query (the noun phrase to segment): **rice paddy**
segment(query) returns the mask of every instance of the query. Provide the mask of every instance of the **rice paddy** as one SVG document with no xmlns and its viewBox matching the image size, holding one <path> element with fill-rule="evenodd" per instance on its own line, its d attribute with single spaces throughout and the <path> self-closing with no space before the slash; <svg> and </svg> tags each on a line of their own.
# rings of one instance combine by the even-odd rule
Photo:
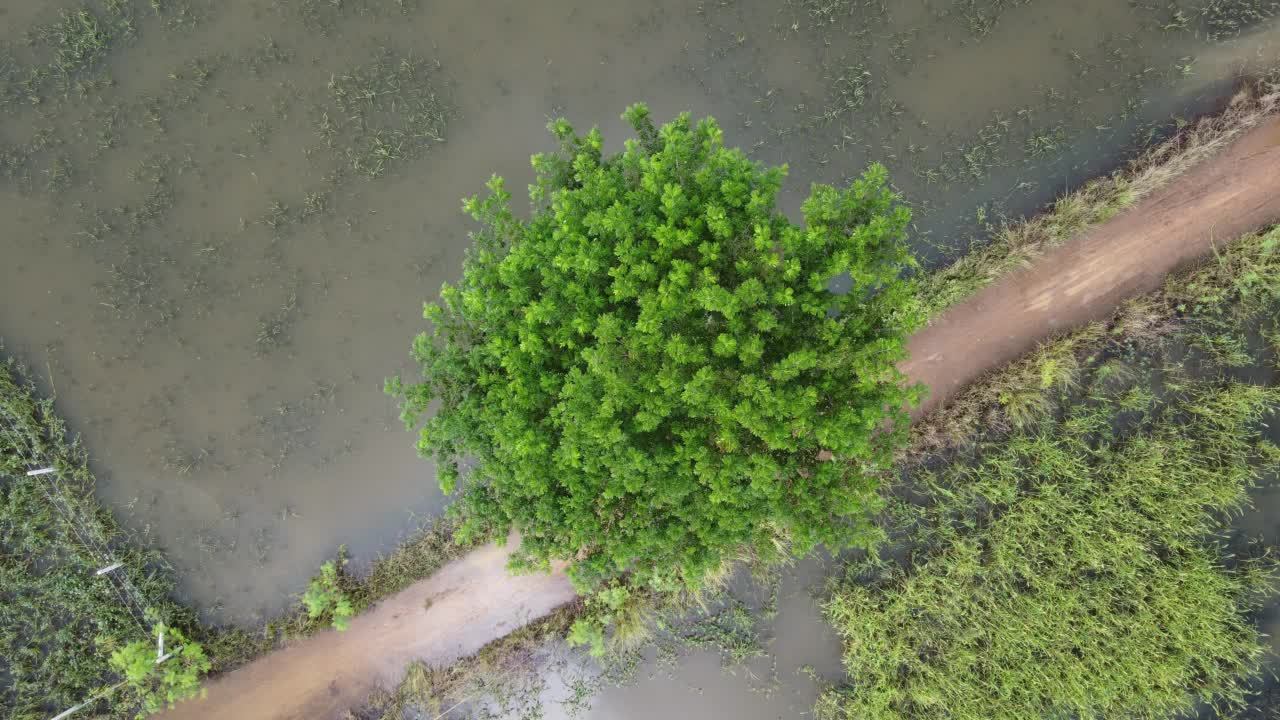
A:
<svg viewBox="0 0 1280 720">
<path fill-rule="evenodd" d="M 660 115 L 687 109 L 721 118 L 729 140 L 763 161 L 790 163 L 787 211 L 809 181 L 838 182 L 881 160 L 916 208 L 915 247 L 930 268 L 929 306 L 940 309 L 1133 202 L 1244 126 L 1262 106 L 1239 107 L 1215 128 L 1181 125 L 1223 99 L 1235 74 L 1269 61 L 1278 6 L 1270 0 L 1186 0 L 1146 3 L 967 0 L 951 3 L 828 0 L 673 2 L 611 7 L 565 2 L 526 8 L 437 7 L 405 0 L 274 0 L 250 6 L 186 0 L 71 0 L 50 5 L 0 1 L 0 212 L 7 220 L 0 251 L 0 327 L 8 354 L 41 370 L 31 404 L 56 394 L 59 404 L 28 415 L 81 432 L 92 457 L 67 440 L 79 497 L 95 496 L 116 548 L 150 570 L 132 580 L 169 624 L 196 632 L 195 618 L 227 627 L 226 633 L 199 635 L 219 671 L 287 637 L 317 630 L 294 611 L 310 576 L 345 543 L 353 559 L 343 587 L 361 608 L 462 552 L 443 533 L 412 534 L 443 504 L 380 391 L 383 377 L 399 372 L 419 301 L 451 277 L 469 240 L 456 205 L 495 170 L 520 183 L 548 116 L 608 125 L 625 104 L 646 99 Z M 52 633 L 60 649 L 41 658 L 15 615 L 4 642 L 26 648 L 6 670 L 5 703 L 34 717 L 101 684 L 106 656 L 53 672 L 99 635 L 125 640 L 131 623 L 86 584 L 49 578 L 12 607 L 70 608 L 93 622 Z M 694 647 L 754 669 L 707 693 L 742 718 L 806 710 L 818 684 L 842 677 L 832 658 L 802 657 L 824 640 L 791 627 L 767 641 L 750 639 L 731 613 L 691 635 Z M 1224 329 L 1199 340 L 1195 350 L 1226 366 L 1250 363 L 1258 341 Z M 1005 391 L 996 416 L 1012 428 L 1033 426 L 1052 403 L 1025 389 Z M 23 482 L 6 471 L 6 495 L 23 517 L 54 519 Z M 1130 158 L 1132 166 L 1063 200 L 1037 225 L 1015 221 Z M 692 696 L 651 704 L 620 689 L 618 714 L 668 713 Z M 41 547 L 80 574 L 89 567 L 55 531 Z M 806 589 L 782 593 L 783 619 L 811 613 Z M 603 685 L 581 680 L 560 689 L 584 707 Z M 686 685 L 720 683 L 720 658 L 711 656 Z M 34 525 L 6 527 L 16 548 L 33 541 Z M 409 535 L 420 551 L 374 560 Z"/>
</svg>

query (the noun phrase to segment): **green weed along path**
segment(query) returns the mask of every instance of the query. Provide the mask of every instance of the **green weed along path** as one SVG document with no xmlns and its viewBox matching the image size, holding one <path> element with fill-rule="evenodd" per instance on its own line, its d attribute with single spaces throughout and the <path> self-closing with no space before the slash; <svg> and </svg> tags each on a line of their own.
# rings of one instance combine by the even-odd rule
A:
<svg viewBox="0 0 1280 720">
<path fill-rule="evenodd" d="M 1155 289 L 1165 275 L 1210 252 L 1215 246 L 1280 219 L 1280 118 L 1273 118 L 1245 134 L 1228 148 L 1112 220 L 1042 257 L 1034 266 L 998 282 L 951 309 L 910 341 L 911 360 L 901 367 L 910 380 L 926 383 L 933 391 L 920 414 L 939 406 L 975 378 L 1020 356 L 1048 336 L 1105 316 L 1125 299 Z M 418 659 L 434 665 L 447 664 L 574 599 L 573 591 L 564 574 L 512 577 L 505 572 L 508 551 L 487 545 L 354 619 L 346 633 L 327 631 L 210 682 L 206 699 L 188 702 L 161 716 L 175 720 L 313 719 L 334 717 L 362 700 L 378 684 L 395 685 L 408 661 Z"/>
</svg>

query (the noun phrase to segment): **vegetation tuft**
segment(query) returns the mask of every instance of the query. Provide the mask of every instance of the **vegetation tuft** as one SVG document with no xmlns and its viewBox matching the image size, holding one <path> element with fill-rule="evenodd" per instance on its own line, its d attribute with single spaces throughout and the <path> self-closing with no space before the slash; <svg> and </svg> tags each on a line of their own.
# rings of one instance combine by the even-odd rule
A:
<svg viewBox="0 0 1280 720">
<path fill-rule="evenodd" d="M 347 562 L 344 552 L 340 552 L 338 561 L 330 560 L 321 565 L 319 574 L 313 578 L 301 599 L 309 620 L 329 621 L 334 629 L 344 632 L 349 626 L 350 618 L 356 613 L 351 601 L 339 586 L 340 565 L 345 566 Z"/>
<path fill-rule="evenodd" d="M 372 178 L 380 176 L 397 162 L 420 155 L 434 145 L 445 141 L 445 129 L 454 111 L 433 80 L 439 65 L 419 58 L 397 55 L 383 47 L 372 62 L 331 78 L 328 87 L 331 104 L 318 110 L 317 131 L 328 146 L 338 152 L 356 173 Z"/>
<path fill-rule="evenodd" d="M 202 693 L 201 680 L 211 667 L 211 663 L 200 644 L 188 640 L 179 630 L 158 626 L 165 632 L 170 644 L 165 656 L 159 655 L 159 646 L 150 639 L 134 641 L 112 652 L 110 658 L 111 667 L 125 678 L 125 682 L 138 696 L 141 708 L 136 717 L 140 718 L 172 706 L 180 701 L 192 698 Z"/>
</svg>

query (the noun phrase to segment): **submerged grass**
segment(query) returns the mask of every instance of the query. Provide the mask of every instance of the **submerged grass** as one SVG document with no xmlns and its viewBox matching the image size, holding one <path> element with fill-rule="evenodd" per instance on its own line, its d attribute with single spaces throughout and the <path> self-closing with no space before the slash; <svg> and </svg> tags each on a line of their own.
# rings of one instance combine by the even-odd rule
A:
<svg viewBox="0 0 1280 720">
<path fill-rule="evenodd" d="M 25 370 L 11 358 L 0 363 L 0 703 L 11 720 L 43 720 L 85 700 L 120 680 L 107 663 L 111 652 L 136 641 L 150 642 L 157 622 L 186 631 L 194 626 L 193 614 L 169 599 L 174 588 L 173 573 L 161 555 L 125 532 L 93 498 L 93 477 L 88 467 L 86 451 L 56 415 L 51 398 L 39 398 Z M 101 717 L 130 718 L 140 705 L 123 688 L 95 707 Z M 26 476 L 28 469 L 55 466 L 56 474 Z M 100 577 L 95 571 L 117 561 L 121 568 Z"/>
<path fill-rule="evenodd" d="M 1237 94 L 1223 112 L 1186 125 L 1171 138 L 1143 152 L 1119 172 L 1089 182 L 1079 189 L 1062 197 L 1046 212 L 1023 222 L 1005 226 L 988 245 L 973 249 L 949 266 L 921 277 L 921 292 L 927 315 L 935 319 L 948 307 L 967 298 L 1010 272 L 1027 267 L 1034 259 L 1048 250 L 1061 245 L 1113 217 L 1219 151 L 1240 135 L 1280 111 L 1280 84 L 1259 83 Z"/>
<path fill-rule="evenodd" d="M 317 132 L 328 146 L 344 158 L 355 173 L 372 178 L 380 176 L 396 163 L 419 155 L 434 145 L 444 142 L 447 123 L 455 112 L 434 80 L 439 65 L 411 55 L 398 55 L 383 47 L 369 64 L 354 68 L 331 79 L 328 86 L 331 105 L 319 109 L 316 124 Z"/>
<path fill-rule="evenodd" d="M 906 565 L 872 563 L 836 590 L 826 605 L 827 616 L 844 641 L 848 683 L 825 693 L 816 710 L 821 718 L 953 718 L 957 720 L 1090 717 L 1164 718 L 1191 713 L 1200 703 L 1235 708 L 1243 703 L 1246 681 L 1257 675 L 1264 649 L 1247 613 L 1258 606 L 1276 575 L 1273 561 L 1229 557 L 1221 545 L 1205 538 L 1224 530 L 1223 517 L 1243 510 L 1255 481 L 1280 466 L 1280 453 L 1262 440 L 1257 426 L 1280 403 L 1280 390 L 1242 383 L 1191 389 L 1175 401 L 1154 401 L 1137 429 L 1117 437 L 1113 418 L 1126 409 L 1118 396 L 1072 405 L 1059 420 L 979 446 L 970 462 L 956 462 L 919 481 L 931 500 L 916 515 L 911 535 L 916 547 Z"/>
</svg>

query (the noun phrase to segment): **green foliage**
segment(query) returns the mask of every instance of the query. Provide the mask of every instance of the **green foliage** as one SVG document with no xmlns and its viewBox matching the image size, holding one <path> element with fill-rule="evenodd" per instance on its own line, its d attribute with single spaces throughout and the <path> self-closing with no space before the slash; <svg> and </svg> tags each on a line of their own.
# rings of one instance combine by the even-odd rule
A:
<svg viewBox="0 0 1280 720">
<path fill-rule="evenodd" d="M 651 638 L 652 623 L 661 604 L 654 593 L 638 591 L 616 580 L 586 597 L 578 617 L 572 625 L 566 639 L 571 647 L 587 646 L 592 657 L 601 657 L 609 650 L 622 651 L 629 650 Z"/>
<path fill-rule="evenodd" d="M 1276 449 L 1260 438 L 1259 424 L 1280 401 L 1280 390 L 1238 383 L 1211 389 L 1180 379 L 1187 396 L 1167 402 L 1122 387 L 1078 404 L 1040 428 L 979 446 L 970 462 L 959 461 L 922 480 L 932 502 L 917 511 L 912 536 L 917 548 L 906 565 L 867 562 L 867 573 L 836 589 L 825 610 L 844 641 L 848 683 L 823 695 L 817 715 L 824 718 L 951 718 L 956 720 L 1094 717 L 1161 718 L 1191 713 L 1200 704 L 1239 705 L 1244 683 L 1257 674 L 1264 647 L 1248 616 L 1273 581 L 1273 562 L 1264 558 L 1233 558 L 1209 538 L 1223 528 L 1222 518 L 1248 505 L 1248 490 L 1262 474 L 1276 470 Z M 1126 437 L 1113 435 L 1118 413 L 1141 418 Z"/>
<path fill-rule="evenodd" d="M 873 166 L 845 191 L 815 184 L 803 208 L 805 227 L 795 226 L 774 209 L 786 168 L 762 168 L 724 144 L 714 119 L 693 123 L 686 114 L 658 129 L 640 104 L 625 114 L 637 133 L 620 154 L 606 157 L 598 129 L 580 137 L 563 119 L 550 124 L 561 150 L 533 158 L 532 219 L 517 219 L 501 178 L 492 178 L 488 198 L 470 198 L 464 206 L 480 223 L 458 287 L 446 286 L 424 313 L 432 327 L 413 344 L 424 382 L 388 381 L 388 391 L 402 398 L 405 423 L 412 427 L 440 405 L 420 433 L 419 452 L 437 458 L 442 488 L 452 493 L 467 465 L 459 507 L 469 532 L 522 532 L 516 566 L 541 566 L 553 558 L 572 559 L 571 577 L 585 589 L 630 572 L 640 585 L 664 590 L 696 586 L 736 548 L 770 546 L 782 534 L 803 554 L 820 542 L 835 547 L 872 544 L 880 534 L 865 518 L 876 497 L 870 470 L 886 466 L 907 425 L 904 407 L 918 392 L 902 388 L 895 366 L 920 318 L 904 269 L 914 265 L 902 239 L 911 215 L 886 184 L 885 168 Z M 841 296 L 827 289 L 831 278 L 851 275 L 853 291 Z"/>
<path fill-rule="evenodd" d="M 602 620 L 594 617 L 586 617 L 575 620 L 566 636 L 566 640 L 571 647 L 577 647 L 586 646 L 591 656 L 598 658 L 604 656 L 607 650 L 605 630 L 605 626 Z"/>
<path fill-rule="evenodd" d="M 1280 226 L 1266 232 L 1247 236 L 1218 252 L 1214 261 L 1181 279 L 1166 284 L 1159 297 L 1165 312 L 1178 315 L 1194 330 L 1189 343 L 1218 363 L 1230 367 L 1244 367 L 1253 364 L 1247 338 L 1258 320 L 1280 304 Z"/>
<path fill-rule="evenodd" d="M 118 680 L 109 660 L 110 652 L 133 639 L 155 643 L 137 605 L 143 605 L 151 617 L 180 628 L 195 627 L 190 612 L 169 600 L 174 590 L 171 571 L 159 553 L 139 546 L 95 500 L 85 451 L 55 413 L 52 399 L 38 397 L 19 366 L 10 360 L 0 363 L 0 703 L 10 720 L 43 720 L 85 700 Z M 104 717 L 128 718 L 141 706 L 115 695 L 108 706 L 96 708 Z M 94 575 L 104 564 L 103 547 L 111 547 L 112 559 L 125 563 L 108 578 Z M 58 474 L 27 477 L 33 457 L 58 468 Z"/>
<path fill-rule="evenodd" d="M 157 664 L 158 648 L 153 640 L 136 640 L 112 652 L 109 661 L 112 668 L 124 677 L 127 689 L 133 696 L 133 703 L 144 709 L 135 716 L 141 718 L 173 705 L 179 701 L 195 697 L 201 693 L 201 677 L 210 671 L 211 663 L 200 643 L 188 641 L 181 632 L 171 628 L 165 628 L 166 638 L 172 648 L 170 657 Z"/>
<path fill-rule="evenodd" d="M 330 619 L 332 627 L 340 631 L 346 630 L 354 613 L 353 604 L 340 585 L 340 574 L 338 562 L 331 560 L 321 564 L 319 575 L 313 578 L 301 598 L 309 619 L 314 620 L 325 618 Z M 345 566 L 348 560 L 340 556 L 341 565 Z"/>
</svg>

